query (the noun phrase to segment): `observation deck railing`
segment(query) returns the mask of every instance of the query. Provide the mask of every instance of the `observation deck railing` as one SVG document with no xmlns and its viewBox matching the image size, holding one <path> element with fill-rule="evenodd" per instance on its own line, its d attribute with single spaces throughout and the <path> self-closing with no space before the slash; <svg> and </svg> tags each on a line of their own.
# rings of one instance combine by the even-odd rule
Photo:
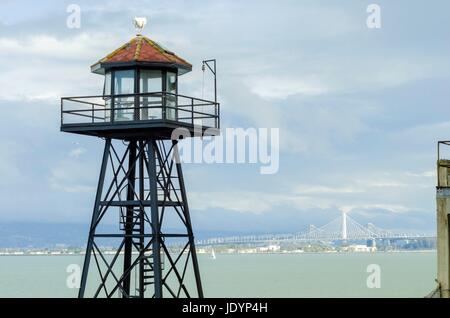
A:
<svg viewBox="0 0 450 318">
<path fill-rule="evenodd" d="M 209 128 L 220 128 L 220 104 L 215 102 L 183 95 L 166 92 L 152 92 L 150 93 L 144 93 L 113 95 L 66 97 L 61 98 L 61 127 L 77 125 L 85 126 L 108 125 L 113 125 L 121 123 L 163 121 L 195 125 L 200 124 L 204 127 Z"/>
</svg>

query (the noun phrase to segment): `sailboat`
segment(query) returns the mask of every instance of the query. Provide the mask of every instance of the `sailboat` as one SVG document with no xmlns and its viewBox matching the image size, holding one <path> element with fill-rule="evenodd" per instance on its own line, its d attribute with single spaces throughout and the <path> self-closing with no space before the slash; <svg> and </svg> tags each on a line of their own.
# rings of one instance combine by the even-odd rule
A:
<svg viewBox="0 0 450 318">
<path fill-rule="evenodd" d="M 216 258 L 215 252 L 213 248 L 212 248 L 211 252 L 211 256 L 214 261 Z"/>
</svg>

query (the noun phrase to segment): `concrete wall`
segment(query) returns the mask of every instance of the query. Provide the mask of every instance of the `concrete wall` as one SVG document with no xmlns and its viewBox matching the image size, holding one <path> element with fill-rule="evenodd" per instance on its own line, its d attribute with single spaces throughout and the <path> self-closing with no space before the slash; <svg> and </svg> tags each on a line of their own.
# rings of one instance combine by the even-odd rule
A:
<svg viewBox="0 0 450 318">
<path fill-rule="evenodd" d="M 440 286 L 441 297 L 448 298 L 450 297 L 450 255 L 449 251 L 450 247 L 449 242 L 449 222 L 448 218 L 450 211 L 450 160 L 439 160 L 437 164 L 438 182 L 436 195 L 437 205 L 437 251 L 438 259 L 437 263 L 438 267 L 437 272 L 437 279 Z"/>
</svg>

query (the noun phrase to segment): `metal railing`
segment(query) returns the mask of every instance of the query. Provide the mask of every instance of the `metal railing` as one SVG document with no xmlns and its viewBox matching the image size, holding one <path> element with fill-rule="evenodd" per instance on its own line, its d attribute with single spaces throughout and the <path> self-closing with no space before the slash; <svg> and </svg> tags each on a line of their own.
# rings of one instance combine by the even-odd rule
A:
<svg viewBox="0 0 450 318">
<path fill-rule="evenodd" d="M 442 146 L 450 146 L 450 141 L 445 140 L 443 141 L 438 141 L 437 146 L 437 160 L 446 159 L 442 157 Z M 450 149 L 450 148 L 446 148 L 449 149 Z"/>
<path fill-rule="evenodd" d="M 437 146 L 437 162 L 438 166 L 437 173 L 437 180 L 438 188 L 440 187 L 439 185 L 441 181 L 441 167 L 448 167 L 446 163 L 444 163 L 450 161 L 450 157 L 448 157 L 449 153 L 449 149 L 448 146 L 450 146 L 450 141 L 445 140 L 443 141 L 438 141 Z M 448 150 L 447 151 L 442 151 L 444 150 Z M 444 156 L 443 153 L 443 152 L 444 152 Z"/>
<path fill-rule="evenodd" d="M 75 97 L 65 97 L 61 98 L 61 126 L 70 125 L 99 125 L 121 123 L 126 122 L 163 121 L 169 121 L 195 125 L 202 125 L 203 127 L 220 128 L 220 104 L 215 102 L 183 95 L 166 92 L 153 92 L 149 93 L 144 93 L 113 95 L 83 96 Z"/>
</svg>

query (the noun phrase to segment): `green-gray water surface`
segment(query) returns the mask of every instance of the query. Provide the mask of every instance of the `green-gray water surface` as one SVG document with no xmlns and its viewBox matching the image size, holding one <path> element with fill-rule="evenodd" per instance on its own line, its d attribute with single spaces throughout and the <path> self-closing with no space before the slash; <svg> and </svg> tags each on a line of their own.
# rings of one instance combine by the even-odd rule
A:
<svg viewBox="0 0 450 318">
<path fill-rule="evenodd" d="M 199 255 L 200 268 L 206 297 L 423 297 L 435 287 L 436 265 L 436 252 L 398 252 L 400 253 L 306 254 L 218 254 L 216 260 L 207 255 Z M 0 297 L 75 297 L 78 290 L 68 288 L 65 281 L 69 275 L 66 271 L 68 264 L 82 264 L 83 256 L 78 255 L 68 256 L 0 256 Z M 378 264 L 381 271 L 381 288 L 368 288 L 366 281 L 369 274 L 366 267 L 371 264 Z"/>
</svg>

